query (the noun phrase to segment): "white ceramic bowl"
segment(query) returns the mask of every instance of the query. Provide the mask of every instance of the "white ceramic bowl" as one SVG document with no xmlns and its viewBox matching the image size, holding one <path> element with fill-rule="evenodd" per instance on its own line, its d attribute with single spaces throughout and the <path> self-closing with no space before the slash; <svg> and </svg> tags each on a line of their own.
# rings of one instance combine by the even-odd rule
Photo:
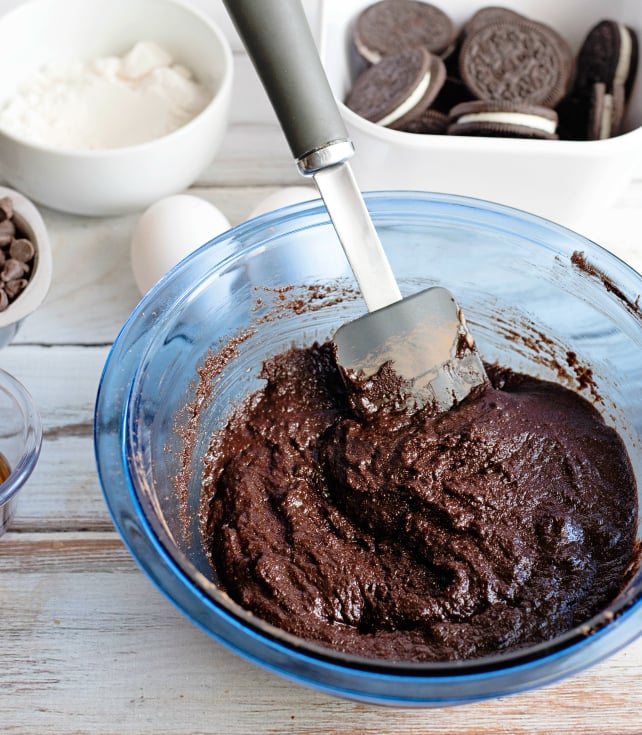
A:
<svg viewBox="0 0 642 735">
<path fill-rule="evenodd" d="M 7 182 L 37 202 L 67 212 L 89 215 L 108 215 L 142 209 L 161 197 L 181 191 L 190 185 L 215 156 L 226 130 L 233 75 L 233 58 L 227 39 L 209 18 L 196 9 L 177 0 L 29 0 L 0 18 L 0 68 L 4 69 L 0 82 L 0 106 L 14 94 L 19 85 L 45 64 L 54 61 L 86 60 L 127 53 L 137 41 L 152 40 L 169 51 L 175 61 L 188 67 L 197 79 L 212 91 L 213 98 L 203 111 L 181 128 L 151 141 L 126 147 L 91 151 L 67 151 L 35 144 L 0 130 L 0 169 Z"/>
<path fill-rule="evenodd" d="M 579 227 L 596 212 L 611 205 L 627 185 L 636 169 L 642 170 L 642 69 L 638 73 L 622 135 L 602 141 L 552 141 L 413 134 L 387 129 L 360 118 L 342 103 L 357 69 L 351 49 L 351 28 L 359 12 L 375 0 L 321 0 L 323 6 L 318 33 L 320 52 L 328 77 L 356 149 L 352 167 L 363 190 L 406 189 L 446 192 L 483 198 L 514 206 L 557 221 L 571 227 Z M 576 52 L 593 25 L 605 18 L 617 20 L 634 28 L 642 41 L 642 4 L 637 0 L 565 0 L 504 0 L 501 5 L 548 24 L 560 32 Z M 493 4 L 485 0 L 431 0 L 444 9 L 459 28 L 479 8 Z"/>
<path fill-rule="evenodd" d="M 35 256 L 33 261 L 32 270 L 27 286 L 7 308 L 0 312 L 0 348 L 12 341 L 25 318 L 35 311 L 42 303 L 47 295 L 52 281 L 52 254 L 49 236 L 41 214 L 31 201 L 19 192 L 6 187 L 0 187 L 0 198 L 10 197 L 13 203 L 13 218 L 15 223 L 33 244 L 35 248 Z"/>
</svg>

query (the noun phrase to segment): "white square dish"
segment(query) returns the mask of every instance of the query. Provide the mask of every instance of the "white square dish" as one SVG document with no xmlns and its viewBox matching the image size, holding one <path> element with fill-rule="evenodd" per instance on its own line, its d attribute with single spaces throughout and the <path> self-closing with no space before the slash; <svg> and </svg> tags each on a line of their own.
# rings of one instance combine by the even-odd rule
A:
<svg viewBox="0 0 642 735">
<path fill-rule="evenodd" d="M 624 133 L 616 137 L 598 141 L 539 140 L 416 134 L 397 131 L 379 126 L 358 116 L 346 107 L 343 102 L 358 68 L 355 62 L 351 36 L 352 26 L 359 12 L 375 0 L 323 0 L 318 33 L 320 55 L 356 151 L 352 165 L 362 190 L 407 189 L 453 193 L 495 201 L 535 213 L 571 227 L 577 227 L 591 220 L 597 212 L 609 207 L 628 184 L 642 163 L 642 71 L 638 70 L 624 125 Z M 608 17 L 630 26 L 640 36 L 642 32 L 642 5 L 636 0 L 613 0 L 607 4 L 602 0 L 505 0 L 502 5 L 551 26 L 564 36 L 576 53 L 592 25 Z M 459 28 L 477 9 L 491 4 L 486 0 L 435 0 L 434 4 L 446 12 Z"/>
</svg>

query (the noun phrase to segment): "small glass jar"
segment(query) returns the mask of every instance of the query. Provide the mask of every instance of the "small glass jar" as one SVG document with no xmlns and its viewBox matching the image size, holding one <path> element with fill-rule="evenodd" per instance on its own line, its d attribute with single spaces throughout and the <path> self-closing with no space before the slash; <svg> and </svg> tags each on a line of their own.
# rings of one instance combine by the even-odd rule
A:
<svg viewBox="0 0 642 735">
<path fill-rule="evenodd" d="M 10 374 L 0 368 L 0 481 L 0 536 L 6 531 L 14 517 L 19 493 L 32 473 L 39 458 L 42 440 L 42 427 L 39 412 L 30 394 L 22 384 Z"/>
</svg>

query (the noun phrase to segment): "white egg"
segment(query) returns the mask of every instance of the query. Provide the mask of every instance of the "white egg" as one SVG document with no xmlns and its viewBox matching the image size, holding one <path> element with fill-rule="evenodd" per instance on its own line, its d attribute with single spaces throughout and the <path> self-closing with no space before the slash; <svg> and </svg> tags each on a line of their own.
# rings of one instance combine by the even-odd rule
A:
<svg viewBox="0 0 642 735">
<path fill-rule="evenodd" d="M 184 194 L 179 194 L 163 198 L 154 203 L 142 214 L 135 226 L 130 245 L 131 265 L 136 283 L 142 294 L 146 293 L 170 268 L 203 244 L 230 228 L 230 224 L 224 215 L 210 202 L 195 196 Z"/>
<path fill-rule="evenodd" d="M 293 186 L 280 189 L 274 192 L 259 202 L 251 212 L 247 219 L 252 218 L 273 210 L 303 201 L 313 200 L 319 197 L 318 191 L 313 186 Z"/>
</svg>

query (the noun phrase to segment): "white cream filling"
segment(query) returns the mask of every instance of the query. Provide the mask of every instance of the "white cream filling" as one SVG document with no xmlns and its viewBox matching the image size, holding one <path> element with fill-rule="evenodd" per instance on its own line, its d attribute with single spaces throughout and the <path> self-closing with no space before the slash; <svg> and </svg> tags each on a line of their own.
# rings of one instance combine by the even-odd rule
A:
<svg viewBox="0 0 642 735">
<path fill-rule="evenodd" d="M 366 60 L 372 64 L 378 63 L 381 59 L 382 55 L 376 51 L 372 50 L 366 46 L 357 38 L 355 41 L 355 45 L 359 54 Z"/>
<path fill-rule="evenodd" d="M 613 112 L 613 96 L 610 94 L 605 94 L 603 101 L 603 105 L 600 122 L 599 137 L 601 139 L 605 139 L 611 137 Z"/>
<path fill-rule="evenodd" d="M 377 125 L 386 126 L 398 120 L 418 105 L 421 101 L 429 87 L 431 77 L 431 73 L 427 72 L 411 94 L 396 108 L 381 119 L 375 122 Z"/>
<path fill-rule="evenodd" d="M 490 112 L 485 112 L 465 114 L 456 119 L 458 124 L 485 122 L 501 124 L 517 125 L 543 131 L 544 133 L 554 134 L 556 130 L 557 125 L 555 121 L 534 114 L 513 112 Z"/>
<path fill-rule="evenodd" d="M 614 81 L 624 84 L 628 76 L 630 69 L 632 54 L 632 42 L 630 34 L 627 28 L 622 24 L 618 24 L 618 28 L 620 37 L 620 52 L 615 72 L 615 77 Z"/>
<path fill-rule="evenodd" d="M 630 71 L 633 45 L 630 33 L 625 25 L 619 23 L 618 28 L 620 39 L 620 51 L 614 75 L 614 87 L 619 84 L 623 86 L 626 81 Z M 603 101 L 603 107 L 600 121 L 599 138 L 604 139 L 611 137 L 612 131 L 614 106 L 614 102 L 612 94 L 605 94 Z"/>
</svg>

